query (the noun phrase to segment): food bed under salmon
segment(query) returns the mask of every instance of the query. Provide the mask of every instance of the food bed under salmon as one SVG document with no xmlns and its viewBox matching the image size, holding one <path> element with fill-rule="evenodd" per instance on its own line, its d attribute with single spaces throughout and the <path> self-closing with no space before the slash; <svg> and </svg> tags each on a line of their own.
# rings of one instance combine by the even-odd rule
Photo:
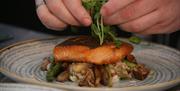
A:
<svg viewBox="0 0 180 91">
<path fill-rule="evenodd" d="M 148 68 L 146 68 L 144 64 L 140 64 L 136 61 L 135 57 L 131 54 L 133 50 L 133 46 L 132 45 L 125 42 L 121 42 L 123 43 L 118 47 L 116 47 L 113 43 L 109 41 L 105 41 L 101 46 L 94 38 L 87 36 L 78 36 L 80 37 L 76 37 L 68 39 L 63 42 L 55 47 L 53 51 L 53 56 L 44 58 L 43 62 L 41 66 L 42 71 L 47 71 L 46 78 L 48 82 L 51 82 L 55 80 L 61 82 L 71 81 L 72 82 L 78 83 L 79 86 L 95 87 L 104 86 L 109 86 L 109 87 L 113 86 L 113 81 L 118 79 L 119 80 L 133 79 L 144 80 L 148 75 L 150 71 Z"/>
</svg>

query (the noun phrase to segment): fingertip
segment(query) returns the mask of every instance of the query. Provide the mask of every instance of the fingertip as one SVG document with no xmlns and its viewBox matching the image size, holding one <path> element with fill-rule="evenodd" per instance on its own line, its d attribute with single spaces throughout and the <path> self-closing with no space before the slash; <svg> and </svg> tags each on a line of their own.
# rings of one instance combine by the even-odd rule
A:
<svg viewBox="0 0 180 91">
<path fill-rule="evenodd" d="M 84 26 L 88 26 L 92 23 L 91 19 L 87 18 L 84 18 L 83 20 L 83 24 Z"/>
<path fill-rule="evenodd" d="M 106 16 L 108 16 L 108 12 L 106 11 L 108 11 L 106 7 L 107 6 L 103 6 L 100 11 L 100 14 L 105 17 Z"/>
</svg>

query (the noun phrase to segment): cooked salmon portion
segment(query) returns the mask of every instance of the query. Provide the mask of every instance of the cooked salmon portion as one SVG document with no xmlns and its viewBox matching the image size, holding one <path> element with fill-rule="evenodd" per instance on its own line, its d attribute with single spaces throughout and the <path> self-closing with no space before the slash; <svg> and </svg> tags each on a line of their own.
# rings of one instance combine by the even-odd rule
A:
<svg viewBox="0 0 180 91">
<path fill-rule="evenodd" d="M 59 46 L 55 47 L 54 52 L 54 56 L 57 62 L 58 61 L 71 61 L 72 63 L 72 59 L 74 61 L 85 61 L 84 56 L 85 58 L 85 54 L 84 53 L 90 50 L 90 48 L 86 46 L 76 45 L 72 45 L 68 46 Z"/>
<path fill-rule="evenodd" d="M 90 37 L 85 36 L 81 36 L 79 37 L 71 38 L 66 40 L 60 44 L 58 45 L 54 48 L 54 55 L 56 62 L 61 61 L 70 62 L 74 61 L 75 62 L 86 62 L 100 65 L 105 64 L 112 64 L 117 62 L 123 59 L 123 58 L 131 53 L 133 49 L 133 46 L 127 43 L 123 42 L 121 46 L 120 47 L 116 47 L 114 44 L 114 43 L 109 42 L 105 42 L 103 45 L 99 46 L 98 42 L 96 42 L 96 40 Z"/>
</svg>

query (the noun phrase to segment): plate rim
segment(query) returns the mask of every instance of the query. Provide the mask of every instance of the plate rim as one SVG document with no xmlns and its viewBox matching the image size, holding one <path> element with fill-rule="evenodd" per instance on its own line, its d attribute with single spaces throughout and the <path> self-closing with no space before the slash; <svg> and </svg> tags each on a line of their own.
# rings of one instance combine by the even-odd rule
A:
<svg viewBox="0 0 180 91">
<path fill-rule="evenodd" d="M 180 78 L 179 78 L 165 82 L 161 83 L 157 83 L 152 85 L 148 85 L 136 86 L 125 87 L 117 88 L 111 88 L 105 87 L 105 89 L 103 88 L 97 88 L 81 87 L 77 87 L 79 86 L 70 88 L 69 87 L 68 85 L 63 85 L 54 83 L 42 82 L 35 79 L 27 78 L 23 77 L 23 78 L 19 76 L 14 73 L 12 73 L 8 71 L 1 69 L 0 70 L 1 72 L 2 70 L 2 73 L 8 77 L 12 78 L 13 80 L 18 81 L 24 83 L 26 83 L 38 85 L 51 87 L 63 89 L 67 90 L 65 89 L 73 90 L 71 89 L 83 90 L 81 91 L 85 90 L 90 89 L 90 90 L 99 91 L 103 89 L 104 90 L 111 90 L 115 91 L 122 90 L 140 90 L 150 88 L 150 89 L 154 89 L 163 87 L 167 87 L 169 88 L 174 86 L 180 83 Z M 169 86 L 171 87 L 168 87 Z"/>
<path fill-rule="evenodd" d="M 11 86 L 16 87 L 20 88 L 18 87 L 22 88 L 22 87 L 35 88 L 35 89 L 38 88 L 42 88 L 48 90 L 46 91 L 53 90 L 58 91 L 56 90 L 61 91 L 65 91 L 63 89 L 59 89 L 50 87 L 46 87 L 42 85 L 37 85 L 24 83 L 0 83 L 0 86 L 3 86 L 1 87 L 5 86 L 10 87 L 8 86 L 12 87 Z"/>
<path fill-rule="evenodd" d="M 97 88 L 81 87 L 77 87 L 69 88 L 69 86 L 67 85 L 63 85 L 54 83 L 42 82 L 34 79 L 28 78 L 22 78 L 14 73 L 9 72 L 7 69 L 1 68 L 0 67 L 0 72 L 6 76 L 9 77 L 14 80 L 20 82 L 34 84 L 43 86 L 56 87 L 54 88 L 68 89 L 72 90 L 73 89 L 81 90 L 85 90 L 89 89 L 97 91 L 96 90 L 101 90 L 103 89 L 101 88 Z M 115 91 L 122 90 L 141 90 L 147 88 L 145 89 L 149 88 L 153 89 L 158 88 L 172 86 L 172 85 L 174 86 L 180 83 L 180 77 L 177 77 L 176 79 L 160 83 L 158 83 L 150 85 L 134 86 L 127 87 L 115 88 L 106 88 L 102 90 L 115 90 Z M 67 38 L 74 37 L 76 36 L 60 36 L 58 37 L 51 37 L 39 39 L 33 39 L 22 41 L 15 43 L 12 44 L 8 46 L 1 49 L 0 48 L 0 53 L 1 53 L 16 46 L 17 46 L 29 43 L 40 41 L 50 40 L 62 38 Z M 148 41 L 144 41 L 144 40 L 141 42 L 147 42 L 151 44 L 157 45 L 170 49 L 179 54 L 180 54 L 180 51 L 177 49 L 160 44 Z M 117 37 L 119 38 L 127 40 L 127 38 L 125 38 Z"/>
</svg>

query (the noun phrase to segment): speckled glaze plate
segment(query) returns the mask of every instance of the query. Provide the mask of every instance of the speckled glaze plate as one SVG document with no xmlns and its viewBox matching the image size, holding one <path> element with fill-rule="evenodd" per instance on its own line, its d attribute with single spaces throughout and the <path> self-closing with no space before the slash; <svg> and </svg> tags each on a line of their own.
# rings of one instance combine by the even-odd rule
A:
<svg viewBox="0 0 180 91">
<path fill-rule="evenodd" d="M 63 90 L 52 88 L 41 86 L 26 84 L 18 84 L 4 83 L 0 83 L 0 91 L 65 91 Z"/>
<path fill-rule="evenodd" d="M 64 83 L 56 82 L 50 83 L 46 82 L 45 77 L 46 72 L 41 71 L 40 69 L 40 65 L 42 61 L 43 58 L 48 56 L 52 54 L 52 49 L 53 51 L 54 46 L 60 43 L 70 37 L 62 37 L 58 38 L 52 38 L 48 39 L 36 40 L 27 41 L 15 44 L 5 48 L 0 51 L 0 71 L 5 75 L 11 78 L 16 81 L 21 82 L 34 84 L 38 84 L 53 87 L 60 88 L 69 90 L 80 91 L 103 91 L 107 90 L 116 91 L 161 91 L 167 89 L 176 85 L 180 84 L 180 53 L 179 51 L 162 45 L 146 42 L 141 42 L 141 44 L 135 45 L 134 44 L 134 49 L 133 53 L 139 63 L 143 63 L 144 64 L 152 70 L 151 73 L 145 80 L 141 81 L 136 80 L 126 81 L 119 81 L 115 83 L 114 82 L 114 86 L 110 88 L 106 87 L 91 88 L 87 87 L 80 87 L 73 83 L 69 82 Z M 126 38 L 122 40 L 126 41 Z"/>
</svg>

